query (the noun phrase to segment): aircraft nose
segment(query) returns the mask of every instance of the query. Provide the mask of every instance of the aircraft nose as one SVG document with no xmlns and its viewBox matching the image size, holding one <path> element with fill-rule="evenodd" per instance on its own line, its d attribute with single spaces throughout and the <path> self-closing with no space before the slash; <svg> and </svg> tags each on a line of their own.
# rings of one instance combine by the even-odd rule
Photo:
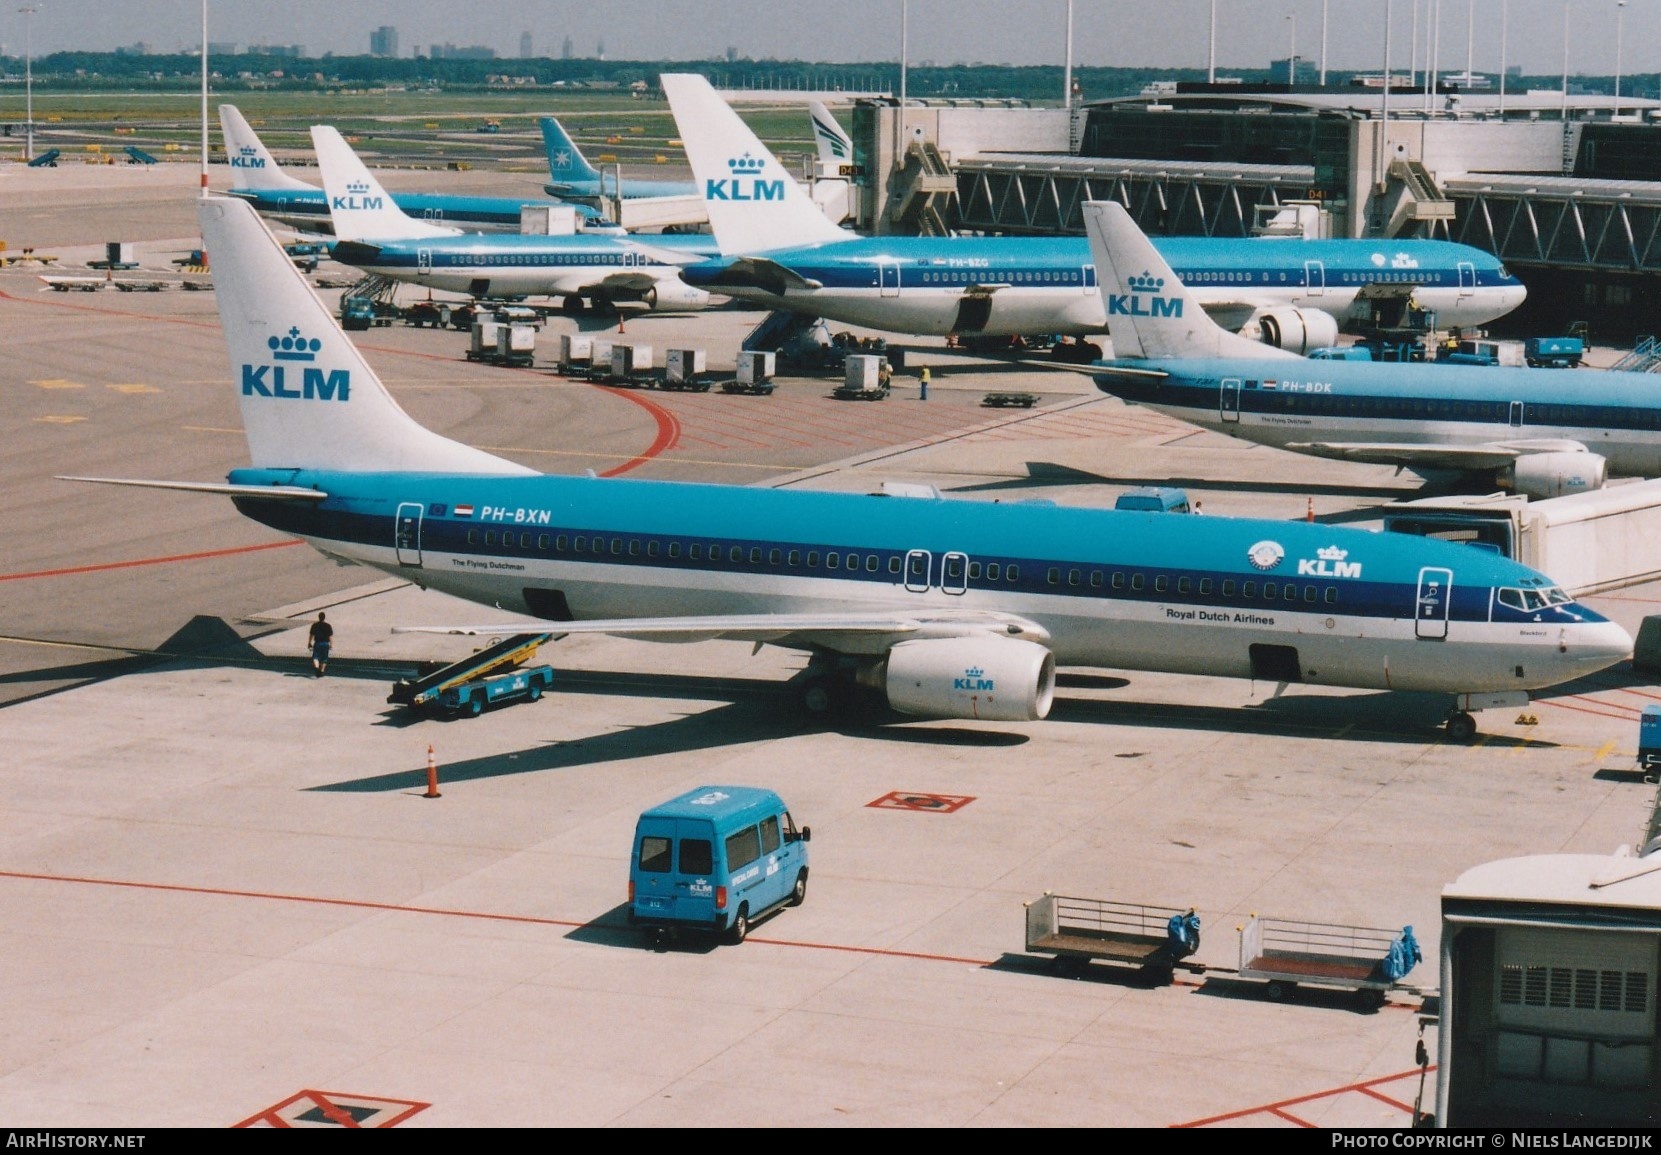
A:
<svg viewBox="0 0 1661 1155">
<path fill-rule="evenodd" d="M 1611 620 L 1574 626 L 1564 637 L 1565 656 L 1578 668 L 1588 673 L 1603 669 L 1629 659 L 1633 651 L 1633 638 L 1623 627 Z"/>
</svg>

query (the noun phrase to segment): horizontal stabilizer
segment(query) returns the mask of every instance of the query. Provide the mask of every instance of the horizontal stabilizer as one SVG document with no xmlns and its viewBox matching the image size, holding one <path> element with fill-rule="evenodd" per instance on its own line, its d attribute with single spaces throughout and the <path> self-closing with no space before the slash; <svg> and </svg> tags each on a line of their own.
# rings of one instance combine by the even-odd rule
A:
<svg viewBox="0 0 1661 1155">
<path fill-rule="evenodd" d="M 321 502 L 330 495 L 320 490 L 288 486 L 257 486 L 222 483 L 202 483 L 57 475 L 56 479 L 65 481 L 196 492 L 266 500 Z"/>
</svg>

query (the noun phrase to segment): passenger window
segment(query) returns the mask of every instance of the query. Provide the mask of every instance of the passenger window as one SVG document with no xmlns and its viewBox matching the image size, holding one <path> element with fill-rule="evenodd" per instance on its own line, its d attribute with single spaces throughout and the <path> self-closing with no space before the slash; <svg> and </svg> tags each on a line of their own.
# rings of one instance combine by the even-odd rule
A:
<svg viewBox="0 0 1661 1155">
<path fill-rule="evenodd" d="M 1338 594 L 1337 587 L 1328 587 L 1325 592 L 1325 599 L 1326 604 L 1331 605 L 1336 604 L 1338 600 Z"/>
<path fill-rule="evenodd" d="M 1241 590 L 1242 597 L 1250 599 L 1256 597 L 1256 582 L 1248 580 L 1242 583 Z"/>
<path fill-rule="evenodd" d="M 749 554 L 749 563 L 753 566 L 760 565 L 762 557 L 762 551 L 760 547 L 751 547 Z"/>
<path fill-rule="evenodd" d="M 807 555 L 806 563 L 809 568 L 817 568 L 819 561 L 819 555 L 817 551 L 809 551 Z"/>
<path fill-rule="evenodd" d="M 835 570 L 839 568 L 840 557 L 838 553 L 829 551 L 826 555 L 826 567 L 831 570 Z"/>
<path fill-rule="evenodd" d="M 712 844 L 710 840 L 685 838 L 680 841 L 679 862 L 679 872 L 683 874 L 707 875 L 712 872 L 713 867 Z"/>
<path fill-rule="evenodd" d="M 656 558 L 659 554 L 659 541 L 652 540 L 647 542 L 647 556 L 651 558 Z"/>
<path fill-rule="evenodd" d="M 1145 575 L 1137 573 L 1131 576 L 1130 587 L 1133 592 L 1139 592 L 1143 590 L 1145 585 Z"/>
<path fill-rule="evenodd" d="M 1191 590 L 1191 579 L 1187 577 L 1179 577 L 1177 584 L 1177 592 L 1180 594 L 1188 594 Z"/>
<path fill-rule="evenodd" d="M 1070 569 L 1068 575 L 1068 585 L 1072 587 L 1076 587 L 1080 584 L 1082 576 L 1081 571 L 1077 569 Z"/>
<path fill-rule="evenodd" d="M 1019 581 L 1019 570 L 1017 564 L 1011 563 L 1007 566 L 1005 573 L 1006 579 L 1009 583 L 1015 583 Z"/>
<path fill-rule="evenodd" d="M 1263 586 L 1263 595 L 1265 599 L 1274 599 L 1277 595 L 1277 585 L 1273 582 L 1265 582 Z"/>
<path fill-rule="evenodd" d="M 479 541 L 479 532 L 475 529 L 470 529 L 467 533 L 467 544 L 471 546 L 476 546 Z"/>
<path fill-rule="evenodd" d="M 613 556 L 622 554 L 623 543 L 621 538 L 612 538 L 610 545 L 610 551 Z"/>
<path fill-rule="evenodd" d="M 537 548 L 542 551 L 548 551 L 550 544 L 550 535 L 542 534 L 537 537 Z"/>
<path fill-rule="evenodd" d="M 1221 596 L 1227 598 L 1231 598 L 1235 595 L 1236 584 L 1233 579 L 1225 579 L 1222 584 L 1221 591 Z"/>
<path fill-rule="evenodd" d="M 702 545 L 699 543 L 692 543 L 689 548 L 689 558 L 694 561 L 701 560 L 702 556 Z"/>
<path fill-rule="evenodd" d="M 676 541 L 669 544 L 667 553 L 669 558 L 674 559 L 680 558 L 682 551 L 682 547 L 680 542 Z"/>
<path fill-rule="evenodd" d="M 586 551 L 587 541 L 586 537 L 580 535 L 574 538 L 573 549 L 575 553 L 582 553 Z"/>
<path fill-rule="evenodd" d="M 793 568 L 799 565 L 801 561 L 801 554 L 799 550 L 792 550 L 788 552 L 787 564 Z"/>
<path fill-rule="evenodd" d="M 1001 567 L 999 563 L 988 563 L 986 569 L 986 573 L 988 580 L 993 581 L 999 580 L 1001 572 Z"/>
<path fill-rule="evenodd" d="M 775 548 L 769 551 L 768 560 L 770 565 L 776 566 L 781 563 L 782 555 L 781 551 Z"/>
<path fill-rule="evenodd" d="M 1289 582 L 1284 588 L 1284 596 L 1286 600 L 1291 601 L 1297 600 L 1298 594 L 1297 586 Z"/>
<path fill-rule="evenodd" d="M 968 568 L 968 578 L 972 581 L 979 579 L 981 576 L 982 567 L 980 562 L 971 562 Z"/>
<path fill-rule="evenodd" d="M 522 549 L 529 549 L 531 545 L 531 541 L 532 535 L 528 532 L 523 532 L 520 536 L 519 544 Z"/>
<path fill-rule="evenodd" d="M 638 539 L 630 539 L 628 546 L 628 554 L 631 556 L 639 556 L 640 552 L 640 543 Z"/>
<path fill-rule="evenodd" d="M 643 836 L 639 850 L 638 867 L 642 872 L 665 873 L 670 872 L 672 861 L 671 851 L 672 841 L 666 837 Z"/>
<path fill-rule="evenodd" d="M 1059 569 L 1056 567 L 1050 567 L 1047 572 L 1047 580 L 1048 584 L 1053 585 L 1059 584 Z"/>
<path fill-rule="evenodd" d="M 1092 588 L 1099 589 L 1104 586 L 1103 575 L 1101 571 L 1092 571 L 1090 575 L 1090 584 Z"/>
<path fill-rule="evenodd" d="M 484 537 L 484 545 L 487 547 L 492 547 L 495 543 L 495 536 L 494 531 L 486 531 Z"/>
<path fill-rule="evenodd" d="M 743 548 L 735 545 L 729 548 L 728 559 L 731 563 L 737 564 L 741 562 L 743 558 Z"/>
<path fill-rule="evenodd" d="M 879 558 L 875 555 L 867 555 L 865 563 L 865 570 L 869 573 L 874 573 L 878 571 L 879 563 Z"/>
<path fill-rule="evenodd" d="M 1314 603 L 1317 599 L 1318 590 L 1312 585 L 1304 587 L 1303 600 L 1307 603 Z"/>
<path fill-rule="evenodd" d="M 902 561 L 899 555 L 895 554 L 889 558 L 888 567 L 888 572 L 893 575 L 900 574 L 902 567 Z"/>
<path fill-rule="evenodd" d="M 725 841 L 726 866 L 729 872 L 734 872 L 755 861 L 760 855 L 760 846 L 758 832 L 755 827 L 749 827 L 729 835 Z"/>
<path fill-rule="evenodd" d="M 1168 576 L 1162 574 L 1156 576 L 1154 584 L 1155 591 L 1161 593 L 1167 592 L 1169 584 Z"/>
<path fill-rule="evenodd" d="M 1111 587 L 1116 590 L 1123 590 L 1126 584 L 1123 572 L 1113 572 L 1111 580 Z"/>
<path fill-rule="evenodd" d="M 1207 578 L 1201 578 L 1199 584 L 1199 592 L 1201 596 L 1210 596 L 1213 591 L 1213 579 Z"/>
<path fill-rule="evenodd" d="M 760 825 L 761 843 L 761 854 L 771 854 L 779 848 L 781 841 L 779 820 L 777 816 L 766 818 Z"/>
</svg>

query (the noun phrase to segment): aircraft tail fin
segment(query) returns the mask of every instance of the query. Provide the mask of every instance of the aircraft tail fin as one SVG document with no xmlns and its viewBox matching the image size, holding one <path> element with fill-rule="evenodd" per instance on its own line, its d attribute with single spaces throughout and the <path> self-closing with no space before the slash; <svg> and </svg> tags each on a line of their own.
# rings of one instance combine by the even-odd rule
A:
<svg viewBox="0 0 1661 1155">
<path fill-rule="evenodd" d="M 850 235 L 827 219 L 826 215 L 703 76 L 695 74 L 662 74 L 661 79 L 722 255 L 738 255 L 847 239 Z"/>
<path fill-rule="evenodd" d="M 1210 319 L 1194 295 L 1184 285 L 1118 201 L 1085 202 L 1083 214 L 1116 357 L 1172 359 L 1235 357 L 1254 360 L 1291 358 L 1297 355 L 1229 332 Z"/>
<path fill-rule="evenodd" d="M 834 175 L 841 166 L 851 164 L 853 156 L 852 139 L 822 102 L 814 101 L 809 103 L 810 121 L 817 147 L 818 157 L 822 172 Z"/>
<path fill-rule="evenodd" d="M 578 147 L 557 119 L 552 116 L 543 116 L 540 121 L 551 178 L 555 183 L 576 181 L 595 182 L 601 180 L 601 173 L 588 162 Z"/>
<path fill-rule="evenodd" d="M 411 218 L 402 211 L 337 130 L 329 125 L 312 127 L 311 133 L 336 237 L 344 241 L 373 241 L 459 235 L 461 230 Z"/>
<path fill-rule="evenodd" d="M 370 471 L 417 471 L 523 475 L 534 471 L 444 437 L 421 426 L 401 408 L 248 202 L 232 197 L 209 196 L 198 201 L 202 236 L 212 263 L 217 300 L 252 463 L 256 468 Z"/>
<path fill-rule="evenodd" d="M 283 170 L 236 106 L 222 103 L 218 107 L 225 148 L 230 169 L 233 189 L 246 191 L 289 190 L 316 191 L 316 187 L 289 175 Z"/>
</svg>

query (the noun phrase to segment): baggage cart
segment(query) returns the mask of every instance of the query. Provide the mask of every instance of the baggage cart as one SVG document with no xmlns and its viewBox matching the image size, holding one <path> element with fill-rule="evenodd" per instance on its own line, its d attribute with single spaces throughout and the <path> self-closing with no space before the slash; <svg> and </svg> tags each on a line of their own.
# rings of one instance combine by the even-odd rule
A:
<svg viewBox="0 0 1661 1155">
<path fill-rule="evenodd" d="M 1243 978 L 1267 980 L 1266 995 L 1275 1002 L 1292 997 L 1300 985 L 1321 985 L 1355 990 L 1365 1006 L 1382 1006 L 1389 991 L 1397 986 L 1421 959 L 1411 926 L 1395 930 L 1258 917 L 1254 915 L 1240 931 L 1239 975 Z"/>
<path fill-rule="evenodd" d="M 1093 959 L 1135 967 L 1144 979 L 1157 986 L 1170 983 L 1179 964 L 1192 971 L 1202 971 L 1204 966 L 1182 962 L 1199 947 L 1199 921 L 1192 908 L 1176 908 L 1058 895 L 1048 892 L 1025 906 L 1027 952 L 1053 955 L 1053 966 L 1062 973 L 1081 974 Z"/>
</svg>

